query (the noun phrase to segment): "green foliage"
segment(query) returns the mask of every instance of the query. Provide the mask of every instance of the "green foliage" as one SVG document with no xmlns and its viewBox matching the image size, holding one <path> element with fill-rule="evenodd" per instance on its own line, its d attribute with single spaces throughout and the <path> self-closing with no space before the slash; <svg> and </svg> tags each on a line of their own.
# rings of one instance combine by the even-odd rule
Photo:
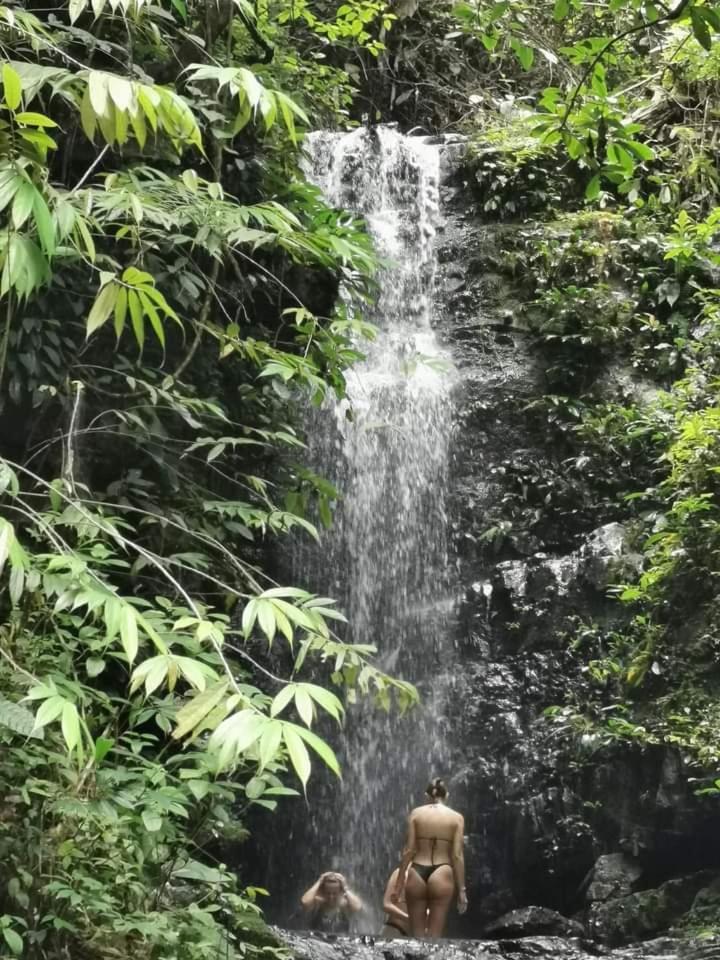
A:
<svg viewBox="0 0 720 960">
<path fill-rule="evenodd" d="M 580 758 L 613 746 L 676 747 L 712 793 L 720 764 L 717 730 L 719 652 L 715 585 L 719 571 L 718 409 L 717 164 L 713 149 L 718 83 L 716 5 L 685 3 L 669 9 L 619 3 L 593 9 L 580 2 L 535 6 L 532 13 L 518 4 L 456 4 L 455 12 L 465 37 L 480 38 L 506 86 L 470 102 L 465 121 L 476 137 L 469 167 L 480 187 L 471 189 L 488 215 L 520 221 L 504 237 L 500 269 L 521 289 L 514 325 L 530 330 L 545 376 L 546 395 L 525 411 L 534 429 L 549 438 L 550 454 L 538 458 L 525 451 L 492 466 L 503 491 L 502 503 L 487 518 L 486 547 L 505 557 L 534 551 L 541 544 L 564 549 L 598 524 L 622 520 L 637 552 L 636 570 L 618 568 L 610 623 L 576 623 L 565 636 L 575 668 L 566 703 L 549 711 L 555 735 L 575 741 Z M 534 48 L 534 59 L 517 52 L 521 44 Z M 552 80 L 546 66 L 554 56 Z"/>
<path fill-rule="evenodd" d="M 337 491 L 303 465 L 302 405 L 344 390 L 344 372 L 373 331 L 357 311 L 371 297 L 376 258 L 362 222 L 329 208 L 298 170 L 302 138 L 315 116 L 343 118 L 351 83 L 323 59 L 331 47 L 375 56 L 393 19 L 380 2 L 215 4 L 72 0 L 55 7 L 0 7 L 3 37 L 0 114 L 0 570 L 0 781 L 3 785 L 0 848 L 4 869 L 0 940 L 11 953 L 37 960 L 68 956 L 195 960 L 285 954 L 262 929 L 258 891 L 220 862 L 223 850 L 248 836 L 243 820 L 251 808 L 274 810 L 280 798 L 296 796 L 319 764 L 341 774 L 331 743 L 316 731 L 324 718 L 341 725 L 346 703 L 366 695 L 383 709 L 415 703 L 413 687 L 373 665 L 374 648 L 344 642 L 344 618 L 332 600 L 273 580 L 265 570 L 269 544 L 297 529 L 321 538 L 309 515 L 330 523 Z M 340 283 L 350 301 L 335 306 Z"/>
</svg>

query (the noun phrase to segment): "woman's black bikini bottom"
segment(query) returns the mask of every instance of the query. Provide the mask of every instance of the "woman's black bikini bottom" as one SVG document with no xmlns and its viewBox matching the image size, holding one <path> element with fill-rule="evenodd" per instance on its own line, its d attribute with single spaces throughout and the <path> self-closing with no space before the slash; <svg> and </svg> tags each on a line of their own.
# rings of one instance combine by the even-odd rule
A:
<svg viewBox="0 0 720 960">
<path fill-rule="evenodd" d="M 430 877 L 439 867 L 452 864 L 447 863 L 431 864 L 432 865 L 420 864 L 413 862 L 411 866 L 423 881 L 427 882 Z"/>
</svg>

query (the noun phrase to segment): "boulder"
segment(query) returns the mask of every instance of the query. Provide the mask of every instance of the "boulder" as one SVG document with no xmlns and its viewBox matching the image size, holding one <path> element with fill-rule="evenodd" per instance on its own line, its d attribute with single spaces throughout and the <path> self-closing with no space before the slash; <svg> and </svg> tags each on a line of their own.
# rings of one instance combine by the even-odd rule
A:
<svg viewBox="0 0 720 960">
<path fill-rule="evenodd" d="M 551 936 L 584 937 L 585 932 L 583 926 L 576 921 L 570 919 L 555 911 L 548 908 L 537 906 L 527 906 L 509 912 L 486 926 L 483 933 L 490 937 L 500 939 L 504 938 L 527 937 L 536 935 Z"/>
<path fill-rule="evenodd" d="M 624 897 L 593 903 L 588 912 L 588 926 L 592 937 L 611 946 L 617 946 L 648 938 L 671 929 L 690 911 L 699 891 L 708 886 L 719 876 L 711 871 L 703 871 L 688 876 L 667 881 L 657 888 L 640 891 Z"/>
<path fill-rule="evenodd" d="M 624 853 L 611 853 L 599 857 L 594 865 L 586 895 L 587 902 L 600 902 L 629 895 L 633 892 L 633 886 L 642 874 L 642 869 L 636 859 Z"/>
<path fill-rule="evenodd" d="M 708 927 L 714 927 L 720 925 L 720 876 L 699 891 L 692 904 L 689 919 L 693 926 Z M 717 955 L 720 956 L 720 950 Z"/>
</svg>

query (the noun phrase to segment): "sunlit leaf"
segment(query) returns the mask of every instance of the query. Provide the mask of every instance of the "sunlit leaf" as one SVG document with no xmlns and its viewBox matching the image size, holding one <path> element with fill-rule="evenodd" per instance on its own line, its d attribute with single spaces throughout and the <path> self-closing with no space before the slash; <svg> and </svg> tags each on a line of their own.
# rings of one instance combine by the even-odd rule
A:
<svg viewBox="0 0 720 960">
<path fill-rule="evenodd" d="M 283 739 L 287 748 L 289 757 L 293 767 L 304 788 L 309 778 L 311 770 L 311 761 L 306 747 L 302 739 L 299 735 L 299 729 L 287 723 L 283 723 Z"/>
</svg>

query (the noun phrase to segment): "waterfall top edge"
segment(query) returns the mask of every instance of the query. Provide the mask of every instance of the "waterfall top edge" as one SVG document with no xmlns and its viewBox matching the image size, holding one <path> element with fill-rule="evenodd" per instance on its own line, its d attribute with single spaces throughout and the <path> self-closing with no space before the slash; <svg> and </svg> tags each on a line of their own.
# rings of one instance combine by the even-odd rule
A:
<svg viewBox="0 0 720 960">
<path fill-rule="evenodd" d="M 440 147 L 452 145 L 464 145 L 469 143 L 469 137 L 458 133 L 434 134 L 423 134 L 401 131 L 396 123 L 381 124 L 365 125 L 345 130 L 331 129 L 318 129 L 307 132 L 306 137 L 342 138 L 355 135 L 361 132 L 369 134 L 374 131 L 379 132 L 394 133 L 400 138 L 419 143 Z"/>
</svg>

